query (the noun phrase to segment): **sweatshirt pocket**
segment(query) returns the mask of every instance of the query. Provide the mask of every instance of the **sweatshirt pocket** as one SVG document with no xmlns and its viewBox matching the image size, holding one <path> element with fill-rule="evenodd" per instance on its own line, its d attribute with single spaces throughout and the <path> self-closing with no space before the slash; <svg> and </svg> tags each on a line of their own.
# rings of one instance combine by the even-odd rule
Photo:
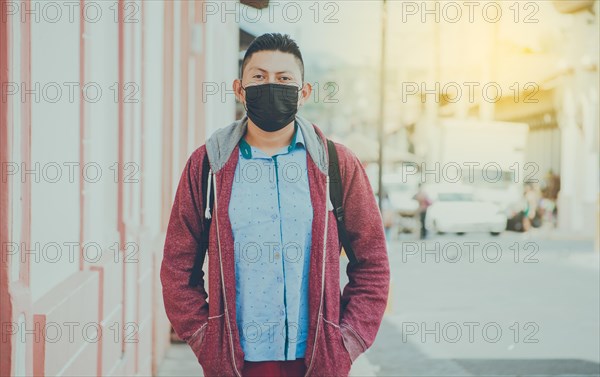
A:
<svg viewBox="0 0 600 377">
<path fill-rule="evenodd" d="M 197 339 L 195 352 L 197 359 L 203 369 L 205 377 L 222 376 L 235 376 L 241 373 L 234 366 L 226 325 L 225 313 L 222 314 L 210 317 L 205 327 L 197 337 L 203 339 Z"/>
<path fill-rule="evenodd" d="M 318 376 L 348 376 L 352 365 L 352 360 L 345 346 L 341 330 L 338 324 L 328 320 L 323 317 L 323 335 L 320 341 L 321 342 L 319 352 L 317 358 L 319 366 L 313 375 Z"/>
<path fill-rule="evenodd" d="M 190 338 L 187 342 L 199 361 L 202 351 L 202 347 L 204 342 L 206 331 L 208 327 L 208 321 L 202 325 Z"/>
</svg>

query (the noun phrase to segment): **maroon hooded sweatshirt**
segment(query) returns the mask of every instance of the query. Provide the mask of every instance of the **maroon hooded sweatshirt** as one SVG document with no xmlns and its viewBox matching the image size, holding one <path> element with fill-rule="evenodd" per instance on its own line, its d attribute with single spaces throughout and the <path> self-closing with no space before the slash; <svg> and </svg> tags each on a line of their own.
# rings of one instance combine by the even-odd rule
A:
<svg viewBox="0 0 600 377">
<path fill-rule="evenodd" d="M 234 175 L 238 159 L 238 142 L 247 129 L 247 116 L 217 131 L 189 157 L 178 185 L 167 230 L 160 275 L 166 312 L 176 334 L 192 348 L 206 376 L 242 376 L 244 361 L 236 319 L 234 241 L 228 213 Z M 329 197 L 328 157 L 326 139 L 319 128 L 297 114 L 296 119 L 303 134 L 307 150 L 307 171 L 313 210 L 312 234 L 309 275 L 309 331 L 304 361 L 307 368 L 305 376 L 347 376 L 355 359 L 372 345 L 378 332 L 387 303 L 390 277 L 388 256 L 382 220 L 373 192 L 362 164 L 353 152 L 340 143 L 335 143 L 343 185 L 345 224 L 350 241 L 359 264 L 348 264 L 346 270 L 349 280 L 342 292 L 340 288 L 340 249 L 336 221 Z M 206 210 L 202 205 L 203 195 L 211 195 L 201 184 L 203 156 L 207 153 L 210 161 L 209 187 L 215 194 L 207 255 L 208 263 L 208 285 L 192 288 L 188 284 L 196 253 L 201 241 L 202 223 Z"/>
</svg>

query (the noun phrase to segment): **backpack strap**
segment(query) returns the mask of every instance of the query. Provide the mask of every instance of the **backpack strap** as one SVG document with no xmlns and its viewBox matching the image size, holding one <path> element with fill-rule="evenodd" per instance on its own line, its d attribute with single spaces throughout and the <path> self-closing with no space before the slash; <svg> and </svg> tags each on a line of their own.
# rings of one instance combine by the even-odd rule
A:
<svg viewBox="0 0 600 377">
<path fill-rule="evenodd" d="M 213 206 L 214 198 L 214 194 L 209 186 L 209 176 L 210 166 L 207 152 L 204 156 L 202 166 L 202 175 L 201 186 L 208 195 L 202 195 L 203 207 L 205 210 L 205 216 L 203 217 L 201 239 L 200 245 L 196 252 L 194 263 L 189 280 L 188 285 L 194 287 L 199 285 L 203 277 L 204 273 L 202 269 L 204 262 L 208 246 L 211 222 L 211 213 Z M 208 205 L 207 204 L 207 196 L 210 196 Z"/>
<path fill-rule="evenodd" d="M 330 190 L 330 195 L 335 213 L 338 231 L 338 235 L 347 256 L 351 264 L 359 263 L 352 247 L 345 227 L 344 220 L 343 195 L 343 185 L 340 172 L 338 155 L 333 141 L 327 139 L 329 162 Z"/>
</svg>

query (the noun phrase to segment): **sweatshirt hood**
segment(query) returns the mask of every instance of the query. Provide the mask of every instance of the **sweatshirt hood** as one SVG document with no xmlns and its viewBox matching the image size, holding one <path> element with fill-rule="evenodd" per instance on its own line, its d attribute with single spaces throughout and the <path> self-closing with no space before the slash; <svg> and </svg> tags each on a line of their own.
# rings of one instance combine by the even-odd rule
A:
<svg viewBox="0 0 600 377">
<path fill-rule="evenodd" d="M 248 125 L 248 117 L 245 116 L 241 119 L 237 120 L 226 126 L 215 131 L 206 141 L 206 148 L 210 163 L 211 168 L 214 173 L 218 172 L 225 164 L 229 159 L 231 154 L 242 137 L 245 133 Z M 324 140 L 317 132 L 316 127 L 311 122 L 296 114 L 295 120 L 300 128 L 304 139 L 306 148 L 309 154 L 322 173 L 327 175 L 328 167 L 326 148 Z"/>
</svg>

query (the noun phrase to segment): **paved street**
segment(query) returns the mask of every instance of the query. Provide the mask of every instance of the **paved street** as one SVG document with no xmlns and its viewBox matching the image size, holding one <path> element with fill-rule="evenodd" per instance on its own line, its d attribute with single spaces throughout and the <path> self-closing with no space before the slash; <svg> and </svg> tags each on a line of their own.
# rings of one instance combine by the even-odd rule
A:
<svg viewBox="0 0 600 377">
<path fill-rule="evenodd" d="M 600 350 L 599 307 L 599 260 L 593 249 L 592 241 L 561 238 L 542 232 L 522 234 L 507 232 L 498 237 L 468 234 L 463 236 L 445 235 L 432 237 L 425 242 L 407 240 L 393 243 L 390 248 L 390 261 L 393 271 L 391 303 L 376 342 L 366 355 L 381 376 L 520 375 L 599 375 Z"/>
<path fill-rule="evenodd" d="M 495 238 L 486 234 L 436 235 L 424 242 L 404 239 L 390 243 L 390 261 L 392 269 L 392 283 L 389 306 L 375 344 L 355 362 L 351 375 L 356 376 L 542 376 L 600 376 L 600 291 L 600 263 L 591 240 L 564 237 L 537 230 L 529 234 L 505 233 Z M 173 346 L 161 370 L 161 376 L 199 375 L 201 370 L 186 345 Z"/>
</svg>

